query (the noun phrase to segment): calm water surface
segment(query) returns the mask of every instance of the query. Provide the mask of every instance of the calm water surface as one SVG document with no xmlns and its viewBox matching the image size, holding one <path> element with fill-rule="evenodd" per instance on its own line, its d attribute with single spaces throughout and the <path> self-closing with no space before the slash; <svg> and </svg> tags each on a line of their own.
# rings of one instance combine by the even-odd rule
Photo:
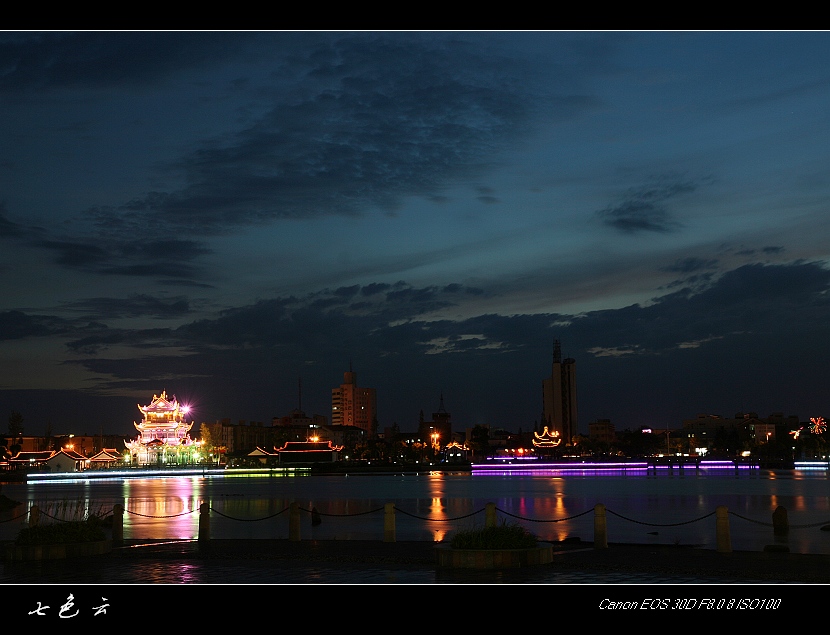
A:
<svg viewBox="0 0 830 635">
<path fill-rule="evenodd" d="M 124 506 L 124 539 L 192 539 L 198 537 L 200 504 L 207 503 L 210 508 L 210 535 L 215 539 L 289 538 L 289 505 L 295 501 L 301 510 L 301 539 L 383 540 L 385 503 L 394 503 L 396 540 L 445 540 L 455 531 L 482 527 L 487 503 L 495 504 L 499 520 L 522 524 L 544 541 L 575 537 L 592 542 L 594 534 L 594 508 L 598 503 L 606 507 L 608 541 L 644 544 L 683 544 L 717 548 L 715 511 L 719 505 L 729 510 L 731 542 L 734 550 L 760 550 L 772 543 L 786 543 L 792 552 L 830 554 L 830 532 L 820 528 L 830 524 L 830 481 L 826 472 L 757 470 L 709 474 L 688 469 L 686 474 L 631 472 L 540 472 L 479 474 L 443 472 L 412 474 L 254 476 L 250 475 L 141 478 L 64 482 L 2 483 L 2 494 L 23 504 L 11 511 L 0 512 L 0 540 L 12 540 L 27 521 L 29 508 L 34 504 L 48 517 L 71 519 L 86 512 L 109 513 L 117 503 Z M 785 538 L 773 536 L 772 515 L 779 505 L 786 509 L 791 531 Z M 318 511 L 321 523 L 313 525 L 311 509 Z"/>
</svg>

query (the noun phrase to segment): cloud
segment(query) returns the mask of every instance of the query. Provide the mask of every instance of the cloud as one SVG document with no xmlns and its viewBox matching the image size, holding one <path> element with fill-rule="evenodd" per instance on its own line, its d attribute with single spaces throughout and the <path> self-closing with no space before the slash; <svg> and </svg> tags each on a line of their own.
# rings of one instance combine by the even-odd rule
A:
<svg viewBox="0 0 830 635">
<path fill-rule="evenodd" d="M 86 316 L 95 319 L 110 319 L 144 317 L 163 319 L 187 315 L 190 311 L 190 304 L 187 298 L 181 296 L 174 298 L 159 298 L 144 294 L 136 294 L 125 299 L 100 297 L 64 303 L 63 308 L 81 312 Z"/>
<path fill-rule="evenodd" d="M 55 260 L 56 264 L 105 275 L 140 276 L 159 276 L 179 278 L 199 277 L 199 270 L 188 262 L 213 252 L 197 241 L 172 239 L 153 240 L 99 241 L 80 242 L 61 239 L 37 240 L 30 244 L 48 250 L 56 254 Z"/>
<path fill-rule="evenodd" d="M 672 264 L 660 270 L 671 272 L 688 273 L 705 269 L 713 269 L 718 263 L 718 259 L 705 259 L 694 257 L 687 257 L 676 261 Z"/>
<path fill-rule="evenodd" d="M 23 91 L 40 91 L 66 88 L 89 87 L 121 87 L 126 84 L 141 84 L 152 83 L 183 69 L 202 67 L 242 53 L 258 36 L 244 32 L 213 32 L 209 38 L 198 32 L 133 31 L 111 32 L 38 32 L 3 33 L 0 38 L 0 92 L 7 95 Z"/>
<path fill-rule="evenodd" d="M 0 204 L 0 238 L 6 238 L 23 236 L 29 232 L 22 226 L 9 220 L 6 215 L 5 210 L 5 204 Z"/>
<path fill-rule="evenodd" d="M 180 159 L 161 167 L 163 173 L 181 175 L 186 186 L 148 192 L 122 204 L 99 205 L 87 211 L 99 231 L 139 232 L 161 225 L 193 235 L 217 235 L 229 229 L 289 219 L 315 218 L 330 215 L 357 216 L 371 212 L 394 213 L 408 196 L 435 199 L 456 182 L 485 174 L 494 166 L 491 157 L 520 143 L 540 121 L 573 118 L 597 105 L 583 95 L 576 106 L 567 91 L 577 89 L 574 78 L 560 78 L 555 88 L 564 93 L 555 97 L 545 78 L 551 71 L 535 64 L 531 58 L 502 54 L 497 47 L 472 46 L 461 34 L 373 34 L 355 35 L 288 34 L 285 39 L 303 44 L 291 49 L 286 43 L 263 52 L 273 69 L 271 85 L 259 88 L 258 102 L 269 104 L 244 128 L 204 142 Z M 481 194 L 482 202 L 497 202 L 491 194 Z M 259 39 L 280 39 L 277 33 Z"/>
<path fill-rule="evenodd" d="M 645 231 L 663 233 L 673 231 L 681 227 L 680 223 L 673 219 L 666 202 L 685 194 L 693 192 L 698 188 L 698 184 L 690 181 L 683 181 L 663 176 L 654 184 L 630 189 L 622 201 L 596 213 L 603 223 L 627 234 Z"/>
<path fill-rule="evenodd" d="M 70 330 L 69 324 L 65 321 L 54 316 L 29 315 L 19 311 L 5 311 L 0 313 L 0 340 L 11 340 L 49 336 L 66 333 Z"/>
<path fill-rule="evenodd" d="M 744 390 L 756 395 L 752 410 L 788 410 L 792 402 L 815 408 L 816 398 L 810 396 L 822 375 L 782 374 L 779 369 L 793 363 L 823 363 L 830 351 L 825 332 L 830 316 L 830 271 L 815 262 L 786 265 L 746 265 L 711 279 L 705 288 L 683 289 L 658 297 L 649 305 L 568 315 L 484 315 L 462 320 L 425 320 L 417 318 L 436 303 L 464 296 L 464 284 L 450 291 L 401 283 L 371 294 L 353 293 L 365 303 L 358 312 L 334 292 L 320 292 L 303 297 L 279 297 L 228 310 L 172 328 L 131 329 L 110 327 L 106 322 L 141 313 L 159 318 L 186 315 L 184 300 L 147 297 L 92 298 L 66 308 L 94 321 L 8 312 L 0 315 L 0 333 L 10 338 L 62 339 L 75 359 L 65 364 L 88 372 L 87 389 L 102 393 L 167 389 L 201 399 L 204 420 L 226 416 L 259 420 L 296 408 L 294 385 L 302 374 L 307 411 L 326 414 L 331 390 L 351 363 L 360 374 L 362 384 L 378 388 L 383 422 L 414 420 L 418 411 L 433 402 L 440 389 L 455 406 L 454 418 L 461 427 L 477 421 L 529 426 L 539 416 L 540 382 L 550 371 L 552 340 L 561 339 L 565 355 L 577 359 L 581 421 L 611 417 L 620 428 L 645 420 L 670 420 L 673 426 L 700 411 L 727 411 Z M 641 398 L 651 390 L 660 394 L 660 401 Z"/>
</svg>

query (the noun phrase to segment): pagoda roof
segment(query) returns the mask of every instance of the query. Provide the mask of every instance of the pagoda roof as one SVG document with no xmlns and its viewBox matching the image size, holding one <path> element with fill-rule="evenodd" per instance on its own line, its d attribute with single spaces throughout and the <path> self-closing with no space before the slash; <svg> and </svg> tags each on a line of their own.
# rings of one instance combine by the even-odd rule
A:
<svg viewBox="0 0 830 635">
<path fill-rule="evenodd" d="M 138 405 L 139 410 L 142 412 L 156 412 L 179 411 L 179 404 L 175 395 L 171 398 L 168 398 L 165 390 L 159 395 L 154 394 L 151 403 L 145 406 Z"/>
<path fill-rule="evenodd" d="M 88 459 L 91 461 L 105 461 L 109 462 L 121 460 L 121 457 L 115 449 L 104 449 Z"/>
<path fill-rule="evenodd" d="M 87 460 L 87 457 L 82 454 L 77 452 L 73 450 L 69 450 L 62 448 L 60 450 L 54 453 L 51 459 L 60 454 L 66 455 L 74 460 Z"/>
<path fill-rule="evenodd" d="M 268 451 L 258 446 L 247 455 L 253 457 L 260 456 L 275 456 L 275 453 L 268 452 Z"/>
<path fill-rule="evenodd" d="M 284 452 L 297 452 L 330 451 L 339 451 L 343 449 L 343 446 L 332 446 L 332 441 L 308 441 L 304 442 L 300 441 L 287 441 L 282 448 L 275 448 L 277 453 Z"/>
<path fill-rule="evenodd" d="M 41 462 L 46 460 L 56 453 L 52 449 L 47 451 L 34 451 L 18 452 L 18 454 L 8 460 L 15 463 L 26 462 Z"/>
</svg>

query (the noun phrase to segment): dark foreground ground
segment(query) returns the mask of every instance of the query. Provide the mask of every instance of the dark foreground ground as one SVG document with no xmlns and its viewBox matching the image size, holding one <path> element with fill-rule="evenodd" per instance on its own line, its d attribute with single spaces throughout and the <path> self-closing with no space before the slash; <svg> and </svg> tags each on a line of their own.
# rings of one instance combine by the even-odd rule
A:
<svg viewBox="0 0 830 635">
<path fill-rule="evenodd" d="M 610 544 L 606 549 L 595 549 L 592 543 L 568 541 L 554 544 L 554 557 L 552 564 L 538 565 L 549 571 L 614 572 L 731 580 L 764 581 L 783 581 L 812 584 L 830 584 L 830 556 L 773 551 L 720 553 L 716 551 L 684 546 L 664 546 L 621 544 Z M 282 561 L 286 563 L 324 564 L 345 567 L 356 565 L 395 567 L 436 568 L 435 542 L 411 541 L 388 543 L 380 541 L 323 541 L 309 540 L 295 542 L 284 540 L 213 540 L 201 547 L 197 542 L 145 544 L 117 549 L 111 557 L 124 559 L 149 558 L 193 559 L 203 561 Z"/>
<path fill-rule="evenodd" d="M 113 587 L 185 585 L 300 585 L 323 584 L 421 585 L 444 584 L 571 585 L 617 586 L 626 585 L 751 585 L 777 589 L 808 586 L 815 589 L 830 583 L 830 556 L 771 551 L 722 553 L 690 546 L 613 544 L 603 549 L 594 548 L 592 543 L 570 540 L 554 544 L 553 562 L 544 564 L 499 570 L 454 569 L 437 566 L 436 543 L 425 541 L 392 542 L 355 540 L 214 540 L 201 545 L 196 541 L 155 541 L 131 542 L 91 558 L 20 562 L 4 561 L 0 570 L 0 582 L 6 593 L 10 587 L 25 585 L 96 585 L 111 591 Z"/>
</svg>

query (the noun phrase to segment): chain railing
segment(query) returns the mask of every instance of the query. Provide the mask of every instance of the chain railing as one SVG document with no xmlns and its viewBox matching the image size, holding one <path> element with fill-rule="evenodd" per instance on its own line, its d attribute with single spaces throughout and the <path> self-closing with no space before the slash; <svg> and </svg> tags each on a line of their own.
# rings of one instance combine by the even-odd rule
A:
<svg viewBox="0 0 830 635">
<path fill-rule="evenodd" d="M 396 515 L 401 515 L 427 523 L 456 523 L 484 513 L 486 527 L 495 527 L 499 521 L 499 516 L 529 523 L 557 523 L 573 520 L 594 513 L 594 547 L 607 548 L 607 516 L 611 515 L 623 521 L 651 527 L 676 527 L 700 522 L 716 516 L 717 551 L 731 551 L 730 517 L 743 521 L 772 528 L 776 536 L 786 535 L 790 529 L 830 528 L 830 521 L 815 523 L 790 525 L 786 509 L 780 506 L 774 511 L 771 522 L 750 518 L 730 511 L 722 505 L 713 511 L 684 521 L 660 523 L 635 519 L 605 508 L 602 503 L 577 514 L 553 518 L 536 518 L 519 515 L 497 508 L 492 502 L 479 510 L 459 516 L 441 518 L 419 515 L 390 503 L 383 506 L 361 512 L 345 513 L 320 512 L 315 506 L 308 510 L 294 503 L 275 513 L 255 518 L 232 516 L 211 506 L 203 502 L 198 509 L 187 510 L 177 514 L 151 515 L 123 509 L 123 505 L 115 505 L 111 513 L 89 514 L 99 520 L 111 523 L 113 544 L 123 545 L 123 514 L 144 518 L 161 519 L 171 519 L 199 513 L 199 543 L 205 543 L 210 540 L 210 518 L 212 514 L 230 521 L 251 523 L 272 520 L 288 512 L 289 520 L 289 541 L 300 541 L 301 514 L 310 514 L 313 526 L 320 525 L 322 517 L 349 518 L 383 513 L 383 542 L 396 542 Z M 58 523 L 71 521 L 45 511 L 33 504 L 26 512 L 0 522 L 4 523 L 18 521 L 27 517 L 29 526 L 37 526 L 44 517 Z"/>
</svg>

